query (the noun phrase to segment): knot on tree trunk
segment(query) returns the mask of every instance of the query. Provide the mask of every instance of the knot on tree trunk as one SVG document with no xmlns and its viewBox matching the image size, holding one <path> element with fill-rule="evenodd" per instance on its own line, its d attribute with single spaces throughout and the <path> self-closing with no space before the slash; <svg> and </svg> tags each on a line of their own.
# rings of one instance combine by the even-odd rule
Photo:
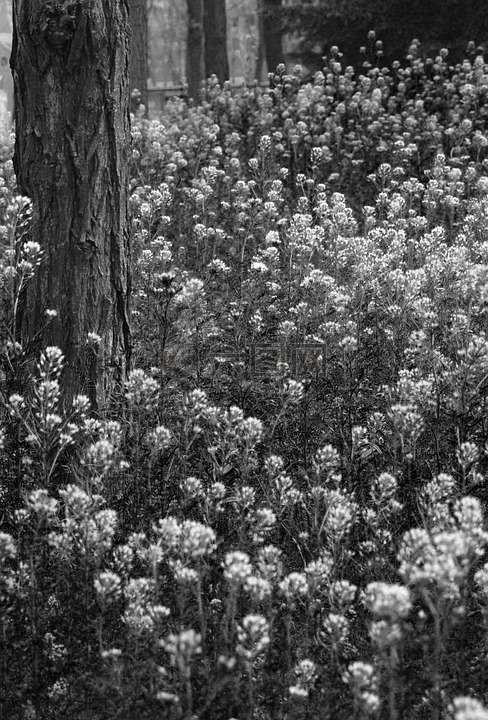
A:
<svg viewBox="0 0 488 720">
<path fill-rule="evenodd" d="M 42 35 L 50 47 L 56 51 L 61 52 L 67 49 L 75 33 L 77 22 L 77 11 L 80 3 L 70 2 L 51 2 L 43 3 L 40 8 L 39 28 Z"/>
</svg>

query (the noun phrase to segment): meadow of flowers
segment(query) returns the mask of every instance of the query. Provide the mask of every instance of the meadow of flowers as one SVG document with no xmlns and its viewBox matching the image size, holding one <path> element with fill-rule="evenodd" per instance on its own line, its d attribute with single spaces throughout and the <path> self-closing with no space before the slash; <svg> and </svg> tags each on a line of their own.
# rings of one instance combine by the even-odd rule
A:
<svg viewBox="0 0 488 720">
<path fill-rule="evenodd" d="M 324 69 L 309 82 L 279 70 L 267 87 L 222 88 L 210 80 L 199 107 L 175 100 L 158 121 L 134 116 L 131 178 L 134 367 L 127 382 L 95 417 L 83 395 L 67 408 L 59 386 L 64 360 L 58 348 L 46 348 L 28 384 L 24 380 L 25 355 L 10 333 L 20 294 L 43 256 L 35 242 L 22 242 L 29 204 L 16 194 L 8 144 L 2 148 L 0 188 L 1 240 L 1 387 L 3 414 L 0 460 L 0 720 L 450 720 L 488 720 L 488 527 L 486 523 L 488 443 L 488 63 L 470 46 L 464 64 L 452 66 L 445 51 L 428 60 L 414 41 L 405 63 L 382 69 L 371 59 L 359 73 L 341 66 L 339 51 L 333 47 Z"/>
</svg>

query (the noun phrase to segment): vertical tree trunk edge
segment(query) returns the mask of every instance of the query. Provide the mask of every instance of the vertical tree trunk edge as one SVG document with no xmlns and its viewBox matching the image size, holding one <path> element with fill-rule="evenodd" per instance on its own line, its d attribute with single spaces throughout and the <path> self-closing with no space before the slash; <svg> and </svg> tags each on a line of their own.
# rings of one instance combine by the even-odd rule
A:
<svg viewBox="0 0 488 720">
<path fill-rule="evenodd" d="M 14 79 L 16 132 L 14 162 L 20 192 L 33 200 L 33 219 L 30 236 L 41 244 L 45 257 L 35 278 L 25 289 L 24 307 L 19 319 L 19 331 L 24 347 L 36 355 L 46 345 L 59 346 L 65 355 L 64 389 L 68 399 L 81 392 L 88 394 L 96 407 L 111 390 L 114 383 L 123 379 L 129 367 L 131 347 L 129 319 L 130 261 L 128 214 L 128 161 L 130 144 L 129 93 L 130 32 L 127 0 L 102 0 L 89 4 L 81 0 L 63 0 L 55 5 L 47 0 L 17 0 L 14 4 L 14 25 L 11 64 Z M 47 324 L 45 312 L 49 309 L 55 310 L 58 316 Z"/>
</svg>

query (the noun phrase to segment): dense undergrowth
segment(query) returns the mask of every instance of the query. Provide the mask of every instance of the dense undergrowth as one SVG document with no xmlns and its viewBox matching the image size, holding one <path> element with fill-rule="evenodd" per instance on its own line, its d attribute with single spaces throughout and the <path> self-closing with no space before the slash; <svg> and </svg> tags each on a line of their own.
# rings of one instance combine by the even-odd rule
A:
<svg viewBox="0 0 488 720">
<path fill-rule="evenodd" d="M 350 720 L 488 719 L 488 537 L 485 520 L 488 424 L 488 65 L 473 51 L 461 66 L 451 67 L 446 53 L 423 61 L 414 43 L 407 67 L 366 68 L 363 76 L 341 66 L 334 48 L 326 68 L 309 84 L 280 72 L 267 88 L 221 89 L 210 81 L 200 107 L 174 101 L 158 122 L 134 117 L 132 172 L 134 369 L 122 395 L 94 419 L 83 396 L 66 409 L 58 386 L 63 361 L 57 348 L 46 348 L 28 388 L 12 388 L 23 362 L 22 350 L 8 335 L 19 294 L 43 257 L 33 243 L 7 247 L 28 215 L 24 200 L 15 196 L 10 160 L 3 161 L 0 209 L 3 218 L 2 383 L 5 417 L 1 459 L 0 607 L 1 719 L 19 719 Z"/>
</svg>

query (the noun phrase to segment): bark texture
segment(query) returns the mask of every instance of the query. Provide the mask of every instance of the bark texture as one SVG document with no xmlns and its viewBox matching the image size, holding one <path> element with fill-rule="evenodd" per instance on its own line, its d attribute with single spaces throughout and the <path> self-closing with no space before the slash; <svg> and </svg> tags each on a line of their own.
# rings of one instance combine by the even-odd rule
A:
<svg viewBox="0 0 488 720">
<path fill-rule="evenodd" d="M 281 0 L 263 0 L 262 4 L 263 16 L 263 30 L 265 53 L 269 73 L 275 73 L 278 65 L 284 62 L 284 56 L 282 46 L 282 36 L 283 30 L 280 15 L 280 10 L 282 5 Z"/>
<path fill-rule="evenodd" d="M 203 0 L 187 0 L 188 26 L 186 60 L 186 76 L 188 87 L 188 94 L 191 99 L 198 100 L 201 84 L 205 78 L 204 55 L 204 36 L 203 13 Z"/>
<path fill-rule="evenodd" d="M 129 0 L 130 23 L 132 34 L 131 51 L 130 74 L 130 91 L 138 90 L 140 93 L 142 103 L 147 109 L 147 88 L 148 66 L 148 23 L 147 0 Z"/>
<path fill-rule="evenodd" d="M 85 392 L 95 404 L 115 379 L 124 376 L 130 361 L 129 297 L 130 287 L 127 206 L 128 187 L 127 162 L 130 143 L 129 104 L 129 70 L 130 28 L 126 0 L 17 0 L 14 4 L 14 29 L 11 61 L 16 99 L 16 137 L 14 163 L 20 191 L 33 200 L 32 238 L 41 244 L 45 258 L 35 278 L 27 285 L 18 319 L 18 336 L 25 348 L 36 354 L 45 345 L 57 345 L 64 352 L 67 363 L 64 380 L 68 398 L 78 392 Z M 98 346 L 87 343 L 89 332 L 102 338 Z M 53 321 L 47 322 L 46 309 L 55 309 L 59 315 Z"/>
<path fill-rule="evenodd" d="M 207 78 L 215 74 L 222 85 L 229 78 L 229 68 L 227 48 L 227 31 L 226 8 L 225 0 L 204 0 L 204 26 L 205 48 L 205 76 Z"/>
</svg>

